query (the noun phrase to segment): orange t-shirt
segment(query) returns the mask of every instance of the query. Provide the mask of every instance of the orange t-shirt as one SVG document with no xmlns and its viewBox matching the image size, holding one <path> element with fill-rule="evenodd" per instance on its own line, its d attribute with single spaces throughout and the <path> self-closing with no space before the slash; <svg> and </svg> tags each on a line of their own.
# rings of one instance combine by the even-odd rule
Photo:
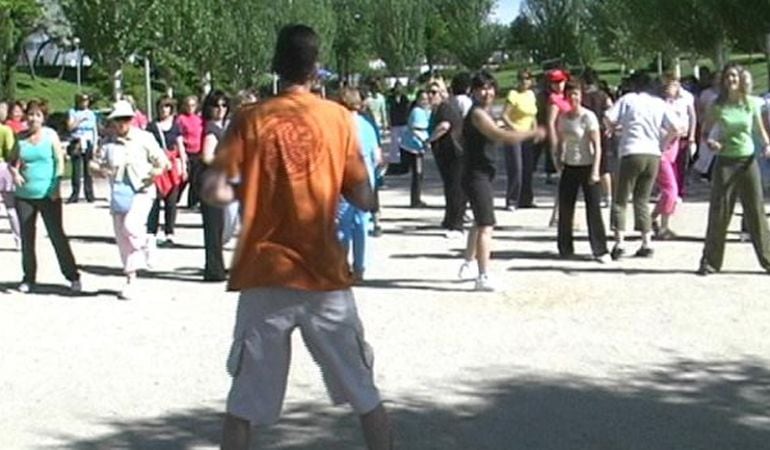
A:
<svg viewBox="0 0 770 450">
<path fill-rule="evenodd" d="M 242 290 L 258 287 L 285 287 L 316 291 L 327 291 L 348 288 L 352 283 L 346 256 L 337 238 L 335 220 L 340 195 L 369 180 L 357 139 L 352 114 L 340 105 L 320 98 L 313 94 L 295 92 L 286 94 L 243 109 L 235 118 L 220 142 L 214 166 L 222 170 L 232 179 L 240 180 L 238 194 L 242 209 L 242 229 L 230 273 L 228 290 Z"/>
</svg>

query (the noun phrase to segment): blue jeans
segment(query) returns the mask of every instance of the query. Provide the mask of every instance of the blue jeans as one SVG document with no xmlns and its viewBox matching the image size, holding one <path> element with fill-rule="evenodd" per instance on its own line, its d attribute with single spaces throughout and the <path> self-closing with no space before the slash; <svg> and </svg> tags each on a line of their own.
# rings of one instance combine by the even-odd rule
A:
<svg viewBox="0 0 770 450">
<path fill-rule="evenodd" d="M 351 241 L 353 250 L 353 269 L 355 273 L 363 274 L 368 256 L 368 233 L 371 221 L 371 213 L 362 210 L 352 205 L 344 200 L 341 199 L 337 214 L 338 224 L 338 237 L 347 254 L 349 252 Z"/>
</svg>

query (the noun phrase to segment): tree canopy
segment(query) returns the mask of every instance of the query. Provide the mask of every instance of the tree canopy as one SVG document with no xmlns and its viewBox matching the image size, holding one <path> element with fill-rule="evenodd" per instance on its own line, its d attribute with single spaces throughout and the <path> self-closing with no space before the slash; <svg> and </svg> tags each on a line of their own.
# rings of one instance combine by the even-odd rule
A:
<svg viewBox="0 0 770 450">
<path fill-rule="evenodd" d="M 278 29 L 288 23 L 304 22 L 314 27 L 322 37 L 323 66 L 342 76 L 369 71 L 368 61 L 380 59 L 386 64 L 385 73 L 396 75 L 415 74 L 424 63 L 432 68 L 439 64 L 476 69 L 486 65 L 496 50 L 502 50 L 522 61 L 545 62 L 558 58 L 576 64 L 591 64 L 600 56 L 609 56 L 630 67 L 651 60 L 652 55 L 711 57 L 719 64 L 727 48 L 755 51 L 763 48 L 765 35 L 770 32 L 770 0 L 522 0 L 521 14 L 505 26 L 491 22 L 491 14 L 498 2 L 494 0 L 244 0 L 225 2 L 218 0 L 125 0 L 110 3 L 104 0 L 0 0 L 0 96 L 13 97 L 13 73 L 26 35 L 40 28 L 65 45 L 75 36 L 100 72 L 108 75 L 128 63 L 150 57 L 157 81 L 189 91 L 197 90 L 203 77 L 210 75 L 216 85 L 231 89 L 257 85 L 271 69 L 271 57 Z"/>
</svg>

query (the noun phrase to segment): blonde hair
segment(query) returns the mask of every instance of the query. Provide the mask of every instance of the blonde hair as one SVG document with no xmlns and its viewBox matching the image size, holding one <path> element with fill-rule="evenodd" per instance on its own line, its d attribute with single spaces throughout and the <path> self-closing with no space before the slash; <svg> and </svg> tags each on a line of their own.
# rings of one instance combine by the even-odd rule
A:
<svg viewBox="0 0 770 450">
<path fill-rule="evenodd" d="M 363 103 L 361 95 L 359 90 L 355 88 L 349 87 L 343 87 L 340 91 L 339 95 L 339 99 L 340 103 L 350 110 L 353 111 L 359 111 L 361 108 Z"/>
<path fill-rule="evenodd" d="M 197 106 L 198 105 L 200 104 L 198 97 L 194 95 L 190 95 L 186 97 L 185 97 L 182 103 L 181 110 L 186 113 L 193 114 L 197 111 L 189 111 L 187 106 L 190 102 L 194 100 Z"/>
<path fill-rule="evenodd" d="M 442 97 L 446 97 L 448 95 L 448 91 L 447 86 L 443 78 L 437 77 L 429 80 L 427 86 L 429 87 L 433 86 L 437 88 L 441 93 Z"/>
</svg>

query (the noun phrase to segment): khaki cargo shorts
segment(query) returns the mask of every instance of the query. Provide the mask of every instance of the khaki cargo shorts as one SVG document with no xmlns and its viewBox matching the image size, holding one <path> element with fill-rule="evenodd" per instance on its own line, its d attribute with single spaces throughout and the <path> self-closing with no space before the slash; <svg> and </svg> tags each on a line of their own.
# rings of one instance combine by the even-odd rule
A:
<svg viewBox="0 0 770 450">
<path fill-rule="evenodd" d="M 242 292 L 239 299 L 233 343 L 228 357 L 227 368 L 233 379 L 227 402 L 227 412 L 250 422 L 252 426 L 264 426 L 274 424 L 279 418 L 285 393 L 291 353 L 291 334 L 295 328 L 299 328 L 304 342 L 315 361 L 320 366 L 328 393 L 334 404 L 349 403 L 359 415 L 368 413 L 380 404 L 381 398 L 373 380 L 373 352 L 365 341 L 352 290 L 313 292 L 282 288 L 258 288 Z"/>
</svg>

